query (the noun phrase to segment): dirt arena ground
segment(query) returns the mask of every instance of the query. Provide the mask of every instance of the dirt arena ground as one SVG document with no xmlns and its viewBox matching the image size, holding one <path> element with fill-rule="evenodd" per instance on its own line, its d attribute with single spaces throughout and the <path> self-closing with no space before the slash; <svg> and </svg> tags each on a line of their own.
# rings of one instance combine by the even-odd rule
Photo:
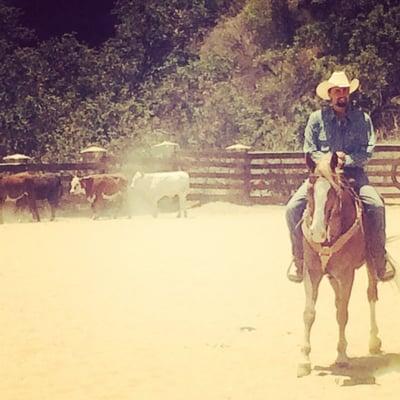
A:
<svg viewBox="0 0 400 400">
<path fill-rule="evenodd" d="M 219 202 L 189 210 L 189 219 L 178 219 L 172 214 L 161 214 L 157 220 L 145 215 L 127 219 L 93 221 L 85 218 L 60 218 L 53 223 L 10 223 L 0 226 L 1 265 L 0 278 L 0 400 L 177 400 L 354 399 L 398 399 L 400 395 L 400 293 L 395 283 L 380 284 L 380 301 L 377 307 L 378 320 L 384 353 L 377 356 L 368 356 L 369 309 L 366 299 L 366 272 L 358 271 L 350 305 L 350 320 L 347 328 L 351 369 L 340 370 L 331 366 L 336 356 L 337 332 L 333 293 L 327 281 L 322 283 L 312 338 L 313 371 L 309 377 L 297 379 L 296 371 L 303 331 L 302 316 L 304 301 L 303 287 L 287 281 L 285 274 L 289 259 L 289 245 L 283 206 L 242 207 Z M 388 236 L 394 236 L 388 247 L 394 257 L 400 262 L 400 207 L 388 207 Z"/>
</svg>

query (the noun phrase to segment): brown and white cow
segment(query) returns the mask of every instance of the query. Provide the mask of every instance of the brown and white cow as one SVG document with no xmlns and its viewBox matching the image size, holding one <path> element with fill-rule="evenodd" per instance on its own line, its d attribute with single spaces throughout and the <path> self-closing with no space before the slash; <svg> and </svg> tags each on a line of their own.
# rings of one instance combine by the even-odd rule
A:
<svg viewBox="0 0 400 400">
<path fill-rule="evenodd" d="M 0 223 L 3 222 L 2 212 L 5 201 L 13 201 L 17 208 L 28 206 L 35 221 L 40 221 L 36 200 L 47 200 L 51 211 L 51 220 L 55 219 L 55 211 L 58 206 L 60 198 L 62 195 L 62 185 L 60 176 L 53 173 L 25 172 L 9 175 L 0 176 Z"/>
<path fill-rule="evenodd" d="M 84 194 L 86 198 L 91 204 L 92 213 L 93 219 L 97 219 L 99 215 L 99 210 L 104 207 L 106 201 L 114 203 L 114 210 L 119 210 L 120 212 L 122 208 L 128 206 L 127 201 L 128 180 L 122 174 L 95 174 L 84 177 L 80 177 L 74 176 L 72 179 L 70 193 L 75 195 Z"/>
</svg>

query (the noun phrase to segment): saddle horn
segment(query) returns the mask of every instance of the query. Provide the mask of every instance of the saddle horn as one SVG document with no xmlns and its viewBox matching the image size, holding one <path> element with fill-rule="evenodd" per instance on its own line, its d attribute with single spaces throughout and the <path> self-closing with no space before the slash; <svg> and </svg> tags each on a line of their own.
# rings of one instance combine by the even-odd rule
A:
<svg viewBox="0 0 400 400">
<path fill-rule="evenodd" d="M 330 162 L 330 167 L 332 171 L 336 171 L 335 170 L 338 165 L 338 156 L 336 152 L 333 152 Z"/>
<path fill-rule="evenodd" d="M 311 153 L 306 153 L 305 156 L 305 161 L 308 168 L 312 173 L 315 171 L 316 165 L 315 161 L 312 158 L 312 157 Z"/>
</svg>

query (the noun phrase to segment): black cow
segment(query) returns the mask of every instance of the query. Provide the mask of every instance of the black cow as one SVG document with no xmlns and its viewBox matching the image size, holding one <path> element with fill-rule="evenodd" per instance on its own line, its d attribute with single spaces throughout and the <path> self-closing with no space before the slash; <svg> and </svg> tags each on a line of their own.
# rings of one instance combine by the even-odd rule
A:
<svg viewBox="0 0 400 400">
<path fill-rule="evenodd" d="M 3 223 L 2 211 L 5 201 L 10 200 L 15 202 L 17 208 L 28 206 L 35 221 L 40 221 L 40 218 L 36 202 L 38 200 L 47 200 L 51 210 L 51 220 L 55 219 L 55 211 L 58 206 L 60 198 L 62 195 L 62 185 L 60 175 L 52 173 L 34 173 L 24 172 L 0 177 L 0 223 Z"/>
</svg>

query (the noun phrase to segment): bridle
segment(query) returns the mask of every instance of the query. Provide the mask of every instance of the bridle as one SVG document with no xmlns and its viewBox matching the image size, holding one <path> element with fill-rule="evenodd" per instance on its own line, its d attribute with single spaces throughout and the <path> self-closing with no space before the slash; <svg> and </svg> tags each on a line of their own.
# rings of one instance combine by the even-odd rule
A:
<svg viewBox="0 0 400 400">
<path fill-rule="evenodd" d="M 312 216 L 306 210 L 301 227 L 305 239 L 313 251 L 317 253 L 320 259 L 323 272 L 326 273 L 326 267 L 331 257 L 342 249 L 345 244 L 355 235 L 359 232 L 363 232 L 362 215 L 363 208 L 360 198 L 352 188 L 346 186 L 345 189 L 350 191 L 355 201 L 356 213 L 356 217 L 351 227 L 337 238 L 334 242 L 326 245 L 313 241 L 310 228 Z M 335 189 L 337 193 L 344 188 Z"/>
</svg>

